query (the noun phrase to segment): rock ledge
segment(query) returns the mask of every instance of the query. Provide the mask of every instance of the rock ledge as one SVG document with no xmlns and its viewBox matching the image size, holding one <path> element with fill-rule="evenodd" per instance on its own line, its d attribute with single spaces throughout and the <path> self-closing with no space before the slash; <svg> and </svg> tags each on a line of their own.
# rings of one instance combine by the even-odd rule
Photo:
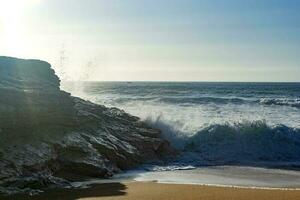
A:
<svg viewBox="0 0 300 200">
<path fill-rule="evenodd" d="M 69 186 L 70 182 L 92 178 L 106 178 L 117 172 L 131 168 L 146 161 L 161 159 L 173 151 L 166 140 L 162 139 L 159 130 L 151 128 L 136 117 L 130 115 L 121 110 L 94 104 L 72 96 L 68 93 L 60 90 L 60 81 L 51 68 L 49 63 L 37 60 L 28 60 L 6 57 L 0 57 L 0 179 L 0 194 L 10 194 L 22 192 L 34 193 L 49 187 L 60 187 Z"/>
</svg>

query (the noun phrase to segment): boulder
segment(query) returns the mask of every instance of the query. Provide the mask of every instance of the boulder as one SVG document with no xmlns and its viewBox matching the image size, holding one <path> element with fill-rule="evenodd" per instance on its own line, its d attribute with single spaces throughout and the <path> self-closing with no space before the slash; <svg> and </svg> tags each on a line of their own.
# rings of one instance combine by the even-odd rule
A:
<svg viewBox="0 0 300 200">
<path fill-rule="evenodd" d="M 72 181 L 78 181 L 93 178 L 107 178 L 118 172 L 134 167 L 142 163 L 161 159 L 174 152 L 167 141 L 162 138 L 159 130 L 150 127 L 139 119 L 116 108 L 109 108 L 86 101 L 76 97 L 72 97 L 69 93 L 60 90 L 60 81 L 48 62 L 36 60 L 28 60 L 6 57 L 0 57 L 0 193 L 9 194 L 23 192 L 36 193 L 48 187 L 61 187 L 70 186 Z"/>
</svg>

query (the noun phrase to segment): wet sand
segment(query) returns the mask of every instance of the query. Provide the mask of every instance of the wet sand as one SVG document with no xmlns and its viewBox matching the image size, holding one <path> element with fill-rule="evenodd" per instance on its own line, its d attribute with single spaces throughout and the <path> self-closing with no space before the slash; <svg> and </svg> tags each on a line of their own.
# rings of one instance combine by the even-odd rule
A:
<svg viewBox="0 0 300 200">
<path fill-rule="evenodd" d="M 70 200 L 80 199 L 89 200 L 112 200 L 116 199 L 123 200 L 182 200 L 246 200 L 300 200 L 300 190 L 283 190 L 253 189 L 224 187 L 178 184 L 164 184 L 152 182 L 129 182 L 127 183 L 112 183 L 95 185 L 90 188 L 82 189 L 68 189 L 49 191 L 37 196 L 32 197 L 16 196 L 8 199 L 16 199 L 51 200 L 65 199 Z"/>
</svg>

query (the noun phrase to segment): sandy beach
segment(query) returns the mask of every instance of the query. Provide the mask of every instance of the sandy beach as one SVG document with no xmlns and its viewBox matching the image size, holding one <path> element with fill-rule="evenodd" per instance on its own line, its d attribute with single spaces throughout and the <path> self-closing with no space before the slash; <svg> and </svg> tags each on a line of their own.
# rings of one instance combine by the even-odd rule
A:
<svg viewBox="0 0 300 200">
<path fill-rule="evenodd" d="M 156 199 L 163 200 L 197 200 L 201 199 L 210 200 L 268 200 L 296 200 L 300 199 L 300 191 L 298 190 L 254 189 L 222 187 L 196 185 L 178 184 L 164 184 L 152 182 L 130 182 L 126 183 L 114 183 L 95 185 L 93 187 L 85 189 L 69 189 L 49 191 L 37 196 L 30 197 L 18 196 L 7 198 L 8 199 L 14 199 L 51 200 L 63 199 L 70 200 L 80 199 L 89 200 L 112 200 L 116 199 L 121 200 L 152 200 Z"/>
<path fill-rule="evenodd" d="M 229 0 L 150 0 L 0 0 L 0 200 L 300 200 L 300 55 L 300 0 Z"/>
</svg>

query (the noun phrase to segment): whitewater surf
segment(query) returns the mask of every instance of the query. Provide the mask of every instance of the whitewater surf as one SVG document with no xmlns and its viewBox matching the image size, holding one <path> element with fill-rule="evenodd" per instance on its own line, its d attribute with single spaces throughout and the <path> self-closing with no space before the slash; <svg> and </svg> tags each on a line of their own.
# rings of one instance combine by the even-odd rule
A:
<svg viewBox="0 0 300 200">
<path fill-rule="evenodd" d="M 181 154 L 176 159 L 166 163 L 153 163 L 146 165 L 141 169 L 152 172 L 141 176 L 141 180 L 155 180 L 161 175 L 156 173 L 170 173 L 175 170 L 190 169 L 198 181 L 191 181 L 197 183 L 226 185 L 232 183 L 219 181 L 211 182 L 203 181 L 203 174 L 199 167 L 215 167 L 219 166 L 246 167 L 263 167 L 260 171 L 255 169 L 243 168 L 236 169 L 242 173 L 248 173 L 250 180 L 257 176 L 256 172 L 262 172 L 264 168 L 276 168 L 298 170 L 300 165 L 300 112 L 299 108 L 300 92 L 300 83 L 172 83 L 164 82 L 160 83 L 134 82 L 129 84 L 125 82 L 68 82 L 63 84 L 63 88 L 73 94 L 97 103 L 120 108 L 140 118 L 152 126 L 161 130 L 163 134 Z M 281 187 L 285 185 L 285 176 L 278 175 L 278 171 L 274 171 L 275 178 L 267 184 L 257 181 L 245 181 L 239 177 L 235 180 L 241 180 L 232 185 L 244 186 Z M 205 168 L 207 174 L 214 173 L 216 169 Z M 168 174 L 167 177 L 174 177 L 174 182 L 178 181 L 178 176 Z M 229 173 L 232 168 L 223 168 L 223 173 Z M 274 180 L 278 180 L 279 185 L 271 184 Z M 162 182 L 167 181 L 159 178 Z M 292 186 L 299 186 L 292 183 Z M 183 173 L 183 177 L 188 175 Z M 279 177 L 284 177 L 281 181 Z"/>
</svg>

